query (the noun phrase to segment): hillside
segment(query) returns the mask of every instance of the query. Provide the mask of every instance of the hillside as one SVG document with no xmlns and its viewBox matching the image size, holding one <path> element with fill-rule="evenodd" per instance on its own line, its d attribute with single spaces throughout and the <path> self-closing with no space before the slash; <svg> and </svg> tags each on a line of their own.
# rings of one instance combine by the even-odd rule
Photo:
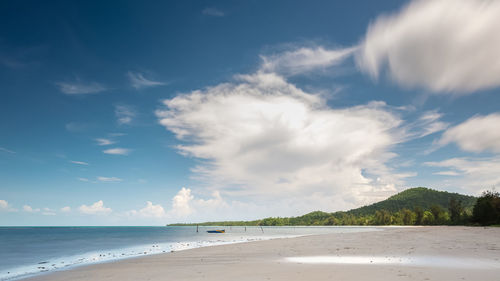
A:
<svg viewBox="0 0 500 281">
<path fill-rule="evenodd" d="M 414 188 L 411 188 L 392 196 L 385 200 L 366 206 L 350 210 L 346 213 L 358 216 L 374 214 L 378 210 L 386 210 L 390 212 L 396 212 L 405 208 L 412 210 L 418 207 L 427 210 L 434 205 L 438 205 L 444 209 L 448 208 L 450 200 L 454 199 L 461 202 L 465 209 L 471 209 L 475 203 L 477 198 L 476 197 L 464 195 L 456 193 L 451 193 L 444 191 L 439 191 L 423 187 L 418 187 Z"/>
<path fill-rule="evenodd" d="M 333 213 L 329 213 L 320 211 L 311 212 L 302 216 L 286 218 L 274 217 L 251 221 L 238 221 L 212 222 L 185 224 L 171 224 L 172 226 L 177 225 L 212 225 L 227 226 L 231 225 L 236 226 L 252 226 L 261 225 L 265 226 L 276 225 L 362 225 L 385 224 L 414 224 L 417 220 L 417 214 L 412 211 L 419 207 L 423 211 L 430 211 L 432 206 L 440 206 L 442 213 L 438 218 L 430 218 L 430 212 L 425 212 L 427 213 L 423 223 L 430 224 L 446 224 L 451 223 L 447 211 L 451 200 L 460 201 L 463 208 L 463 215 L 470 213 L 477 199 L 476 197 L 442 191 L 421 187 L 407 189 L 380 202 L 347 211 L 341 211 Z M 422 223 L 422 217 L 419 222 Z"/>
</svg>

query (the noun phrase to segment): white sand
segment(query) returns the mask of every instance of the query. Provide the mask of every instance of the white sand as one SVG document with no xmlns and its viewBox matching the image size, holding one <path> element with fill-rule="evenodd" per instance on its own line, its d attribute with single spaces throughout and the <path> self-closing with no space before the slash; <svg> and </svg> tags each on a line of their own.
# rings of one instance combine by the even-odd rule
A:
<svg viewBox="0 0 500 281">
<path fill-rule="evenodd" d="M 340 280 L 346 281 L 353 280 L 387 281 L 396 280 L 479 280 L 483 281 L 500 280 L 500 228 L 438 227 L 412 227 L 402 228 L 386 227 L 384 231 L 355 233 L 332 234 L 236 244 L 203 248 L 165 254 L 155 255 L 81 267 L 65 271 L 51 273 L 28 279 L 32 281 L 53 280 L 189 280 Z"/>
</svg>

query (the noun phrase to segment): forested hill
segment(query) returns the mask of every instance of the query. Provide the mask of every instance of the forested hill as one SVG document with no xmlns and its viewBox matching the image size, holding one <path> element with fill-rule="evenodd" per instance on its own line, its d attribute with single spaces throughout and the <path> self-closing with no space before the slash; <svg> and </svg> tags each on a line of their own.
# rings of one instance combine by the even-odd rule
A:
<svg viewBox="0 0 500 281">
<path fill-rule="evenodd" d="M 443 191 L 439 191 L 423 187 L 417 187 L 408 189 L 390 197 L 387 199 L 373 204 L 348 211 L 347 214 L 352 214 L 356 216 L 373 214 L 377 211 L 384 210 L 391 212 L 397 212 L 403 209 L 413 210 L 418 207 L 422 208 L 424 210 L 428 210 L 433 206 L 437 205 L 444 209 L 448 209 L 449 205 L 451 199 L 462 202 L 462 206 L 467 210 L 472 209 L 477 199 L 476 197 Z"/>
<path fill-rule="evenodd" d="M 277 217 L 265 218 L 260 220 L 250 221 L 237 221 L 211 222 L 184 224 L 170 224 L 173 225 L 212 225 L 226 226 L 279 225 L 383 225 L 393 224 L 397 225 L 432 224 L 454 224 L 463 223 L 472 213 L 472 209 L 477 199 L 476 197 L 440 191 L 422 187 L 419 187 L 406 190 L 377 203 L 347 211 L 342 211 L 331 213 L 316 211 L 297 217 L 283 218 Z"/>
</svg>

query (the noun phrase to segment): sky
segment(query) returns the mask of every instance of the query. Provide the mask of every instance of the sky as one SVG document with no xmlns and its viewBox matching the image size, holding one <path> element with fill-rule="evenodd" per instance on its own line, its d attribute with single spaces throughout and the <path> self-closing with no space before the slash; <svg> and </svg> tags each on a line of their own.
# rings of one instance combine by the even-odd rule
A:
<svg viewBox="0 0 500 281">
<path fill-rule="evenodd" d="M 379 201 L 410 187 L 420 186 L 474 195 L 500 186 L 500 37 L 500 2 L 487 0 L 341 1 L 313 1 L 119 1 L 1 1 L 0 6 L 0 225 L 163 225 L 167 223 L 255 219 L 272 216 L 295 216 L 318 210 L 330 212 L 350 209 Z"/>
</svg>

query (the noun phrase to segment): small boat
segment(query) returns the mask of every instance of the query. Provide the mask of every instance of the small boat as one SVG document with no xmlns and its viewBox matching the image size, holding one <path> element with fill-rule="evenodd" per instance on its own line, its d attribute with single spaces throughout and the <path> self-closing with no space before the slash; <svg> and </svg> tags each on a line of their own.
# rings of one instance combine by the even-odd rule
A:
<svg viewBox="0 0 500 281">
<path fill-rule="evenodd" d="M 223 229 L 221 230 L 208 230 L 207 233 L 225 233 L 225 230 Z"/>
</svg>

